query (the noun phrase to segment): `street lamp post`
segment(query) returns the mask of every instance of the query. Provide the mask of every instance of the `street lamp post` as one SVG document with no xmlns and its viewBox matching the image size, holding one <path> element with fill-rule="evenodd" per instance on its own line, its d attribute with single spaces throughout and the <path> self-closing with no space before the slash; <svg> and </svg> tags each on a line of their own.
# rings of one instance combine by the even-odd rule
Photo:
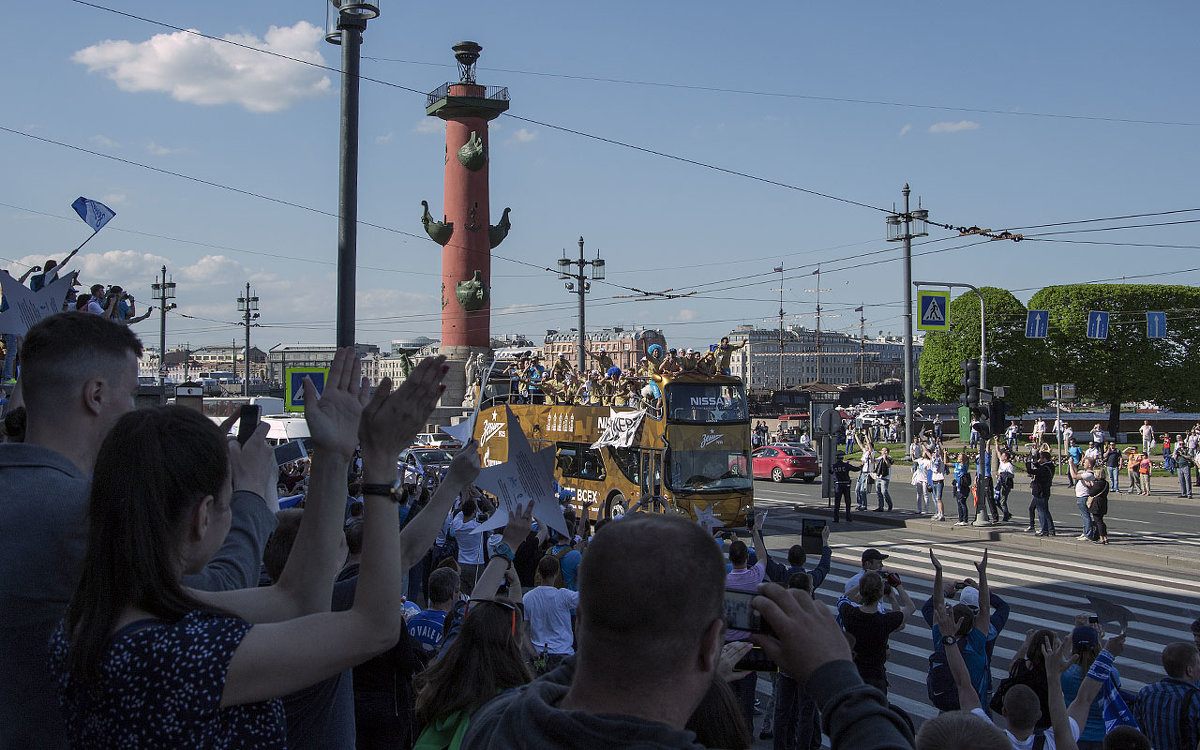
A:
<svg viewBox="0 0 1200 750">
<path fill-rule="evenodd" d="M 579 251 L 579 260 L 568 259 L 565 255 L 558 260 L 559 278 L 567 281 L 564 288 L 578 294 L 578 363 L 580 374 L 584 373 L 586 369 L 585 296 L 591 287 L 586 271 L 588 266 L 592 267 L 590 279 L 595 280 L 605 280 L 605 261 L 599 257 L 598 250 L 596 259 L 588 260 L 584 259 L 584 239 L 581 235 L 578 241 Z M 570 270 L 575 266 L 578 270 Z"/>
<path fill-rule="evenodd" d="M 245 328 L 245 349 L 243 395 L 249 396 L 250 372 L 250 330 L 252 321 L 259 319 L 259 298 L 251 295 L 251 286 L 247 283 L 244 297 L 238 297 L 238 310 L 243 313 L 243 324 Z"/>
<path fill-rule="evenodd" d="M 927 236 L 927 225 L 928 211 L 920 208 L 911 212 L 909 203 L 910 187 L 906 182 L 902 190 L 904 201 L 904 213 L 893 213 L 886 216 L 887 241 L 904 241 L 904 294 L 905 298 L 903 363 L 904 367 L 905 434 L 906 444 L 911 444 L 913 437 L 913 335 L 912 308 L 912 262 L 911 241 L 914 237 Z"/>
<path fill-rule="evenodd" d="M 166 403 L 165 377 L 166 373 L 166 340 L 165 336 L 166 326 L 166 313 L 170 310 L 176 308 L 175 304 L 167 301 L 176 298 L 175 289 L 176 285 L 167 274 L 165 264 L 161 270 L 161 276 L 159 280 L 152 284 L 152 290 L 155 298 L 159 303 L 160 315 L 160 350 L 159 373 L 160 403 Z"/>
<path fill-rule="evenodd" d="M 367 22 L 379 15 L 378 0 L 363 2 L 359 0 L 328 0 L 325 41 L 342 46 L 342 72 L 339 161 L 339 213 L 336 312 L 336 343 L 338 347 L 354 346 L 355 338 L 356 240 L 359 125 L 360 47 Z"/>
</svg>

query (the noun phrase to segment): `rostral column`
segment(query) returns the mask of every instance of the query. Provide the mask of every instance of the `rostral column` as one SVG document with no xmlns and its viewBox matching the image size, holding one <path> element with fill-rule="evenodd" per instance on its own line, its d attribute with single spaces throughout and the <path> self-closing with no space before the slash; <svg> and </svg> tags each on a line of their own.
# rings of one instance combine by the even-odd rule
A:
<svg viewBox="0 0 1200 750">
<path fill-rule="evenodd" d="M 509 109 L 508 89 L 478 85 L 474 71 L 482 47 L 474 42 L 466 41 L 453 45 L 461 80 L 447 83 L 428 95 L 426 113 L 446 121 L 446 129 L 443 220 L 435 221 L 425 200 L 422 222 L 428 235 L 443 248 L 441 289 L 442 323 L 440 352 L 447 356 L 451 368 L 445 379 L 446 390 L 442 398 L 442 406 L 460 406 L 466 392 L 465 364 L 472 355 L 481 355 L 485 362 L 490 361 L 490 252 L 508 235 L 510 208 L 505 208 L 498 224 L 490 226 L 488 122 Z"/>
</svg>

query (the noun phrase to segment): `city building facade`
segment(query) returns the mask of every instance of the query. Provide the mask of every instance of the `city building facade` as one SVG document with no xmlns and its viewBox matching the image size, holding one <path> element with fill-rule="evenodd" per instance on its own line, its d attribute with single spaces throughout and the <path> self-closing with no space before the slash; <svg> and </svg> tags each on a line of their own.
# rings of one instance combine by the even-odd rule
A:
<svg viewBox="0 0 1200 750">
<path fill-rule="evenodd" d="M 731 374 L 742 378 L 749 389 L 772 390 L 814 382 L 833 384 L 872 383 L 894 378 L 903 379 L 903 340 L 899 337 L 880 335 L 863 339 L 838 332 L 822 331 L 820 335 L 820 374 L 818 379 L 817 335 L 815 330 L 797 326 L 784 328 L 782 357 L 780 353 L 780 333 L 778 329 L 744 325 L 728 333 L 731 343 L 745 345 L 733 353 L 731 360 Z M 914 342 L 913 376 L 918 372 L 920 344 Z M 782 384 L 780 382 L 782 359 Z"/>
<path fill-rule="evenodd" d="M 606 352 L 623 372 L 635 371 L 639 359 L 644 356 L 649 346 L 657 343 L 666 352 L 666 340 L 661 330 L 637 327 L 630 329 L 614 327 L 586 332 L 586 347 L 592 354 L 598 354 L 602 351 Z M 546 360 L 553 360 L 564 354 L 571 364 L 578 362 L 578 335 L 576 331 L 562 332 L 553 331 L 546 334 L 542 353 Z M 589 366 L 594 366 L 594 360 L 589 357 Z"/>
<path fill-rule="evenodd" d="M 328 367 L 331 363 L 337 348 L 334 344 L 312 344 L 296 343 L 294 344 L 279 344 L 271 348 L 267 355 L 267 381 L 273 385 L 283 384 L 285 369 L 292 367 Z M 355 347 L 360 359 L 372 354 L 379 355 L 380 347 L 373 344 L 356 344 Z"/>
</svg>

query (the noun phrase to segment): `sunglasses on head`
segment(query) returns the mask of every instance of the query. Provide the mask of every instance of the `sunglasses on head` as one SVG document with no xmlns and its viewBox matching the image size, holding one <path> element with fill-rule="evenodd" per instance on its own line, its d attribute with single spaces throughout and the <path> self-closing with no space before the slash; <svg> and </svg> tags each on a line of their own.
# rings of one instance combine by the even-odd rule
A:
<svg viewBox="0 0 1200 750">
<path fill-rule="evenodd" d="M 467 604 L 464 614 L 464 619 L 478 604 L 493 604 L 509 610 L 511 615 L 511 627 L 510 631 L 512 635 L 516 636 L 517 612 L 517 608 L 513 603 L 502 600 L 492 599 L 470 599 Z"/>
</svg>

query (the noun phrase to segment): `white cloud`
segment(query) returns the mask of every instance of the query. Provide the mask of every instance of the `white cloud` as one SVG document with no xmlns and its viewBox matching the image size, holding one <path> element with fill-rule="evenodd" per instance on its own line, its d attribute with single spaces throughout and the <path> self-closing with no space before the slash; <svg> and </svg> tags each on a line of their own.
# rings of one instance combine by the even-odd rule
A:
<svg viewBox="0 0 1200 750">
<path fill-rule="evenodd" d="M 127 197 L 125 193 L 107 193 L 100 198 L 101 202 L 108 206 L 117 205 L 125 203 Z"/>
<path fill-rule="evenodd" d="M 898 136 L 903 136 L 910 132 L 912 128 L 912 124 L 905 124 L 899 132 Z"/>
<path fill-rule="evenodd" d="M 692 309 L 686 308 L 679 311 L 670 317 L 674 322 L 689 322 L 695 320 L 697 317 L 697 312 Z"/>
<path fill-rule="evenodd" d="M 164 146 L 152 141 L 146 147 L 148 152 L 154 155 L 163 156 L 180 152 L 182 149 Z"/>
<path fill-rule="evenodd" d="M 387 144 L 393 141 L 395 136 L 394 132 L 388 132 L 386 135 L 376 136 L 375 141 L 376 144 Z"/>
<path fill-rule="evenodd" d="M 88 67 L 89 72 L 102 72 L 126 92 L 150 91 L 168 93 L 176 100 L 204 105 L 236 103 L 253 112 L 272 112 L 285 109 L 301 100 L 324 95 L 332 90 L 330 78 L 318 69 L 248 49 L 203 38 L 183 31 L 156 35 L 143 42 L 107 40 L 76 52 L 71 59 Z M 227 34 L 224 38 L 252 48 L 267 50 L 314 63 L 326 64 L 320 51 L 323 40 L 323 30 L 305 21 L 300 21 L 290 27 L 271 26 L 262 39 L 252 34 Z"/>
<path fill-rule="evenodd" d="M 120 143 L 101 134 L 91 136 L 89 140 L 93 143 L 107 149 L 116 149 L 120 148 Z"/>
<path fill-rule="evenodd" d="M 82 254 L 67 267 L 79 267 L 81 284 L 88 285 L 95 283 L 118 284 L 129 290 L 134 290 L 149 283 L 166 261 L 164 257 L 146 253 L 113 250 L 102 253 Z"/>
<path fill-rule="evenodd" d="M 232 281 L 241 282 L 249 273 L 243 264 L 224 255 L 207 255 L 199 259 L 196 263 L 176 269 L 168 269 L 174 276 L 174 281 L 200 285 L 221 284 L 228 284 Z"/>
<path fill-rule="evenodd" d="M 948 121 L 935 123 L 929 127 L 929 133 L 951 133 L 970 130 L 976 130 L 981 127 L 979 123 L 967 120 L 955 122 Z"/>
<path fill-rule="evenodd" d="M 508 142 L 527 143 L 532 142 L 537 138 L 538 132 L 524 128 L 520 128 L 514 132 Z"/>
<path fill-rule="evenodd" d="M 426 307 L 437 300 L 437 295 L 433 294 L 408 292 L 396 289 L 384 288 L 375 289 L 360 289 L 356 295 L 357 304 L 360 311 L 359 315 L 366 317 L 374 317 L 380 315 L 380 311 L 387 311 L 389 315 L 398 310 L 411 310 L 413 306 Z"/>
<path fill-rule="evenodd" d="M 415 132 L 423 134 L 433 134 L 443 132 L 444 128 L 443 122 L 439 119 L 427 117 L 418 121 L 413 128 Z"/>
</svg>

